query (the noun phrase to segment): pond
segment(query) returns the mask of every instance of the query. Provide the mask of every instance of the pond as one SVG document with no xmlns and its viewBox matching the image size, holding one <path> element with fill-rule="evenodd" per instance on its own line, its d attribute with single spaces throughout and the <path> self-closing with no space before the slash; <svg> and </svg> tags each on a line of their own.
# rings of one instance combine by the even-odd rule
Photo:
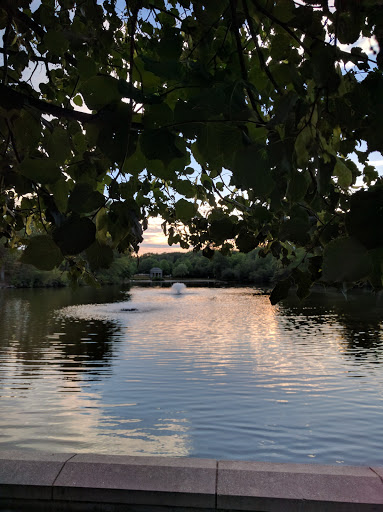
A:
<svg viewBox="0 0 383 512">
<path fill-rule="evenodd" d="M 68 290 L 0 290 L 0 449 L 34 449 L 58 452 L 90 452 L 116 454 L 182 456 L 224 459 L 364 465 L 382 464 L 383 386 L 383 307 L 373 295 L 362 294 L 345 299 L 341 294 L 317 295 L 302 303 L 294 301 L 271 307 L 268 297 L 251 288 L 185 288 L 178 294 L 166 287 L 134 287 L 129 290 L 112 288 Z"/>
</svg>

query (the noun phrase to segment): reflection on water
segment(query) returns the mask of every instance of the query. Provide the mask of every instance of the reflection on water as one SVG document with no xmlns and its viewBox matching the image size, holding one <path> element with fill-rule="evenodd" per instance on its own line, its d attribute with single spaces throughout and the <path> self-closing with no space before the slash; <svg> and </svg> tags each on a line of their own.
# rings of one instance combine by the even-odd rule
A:
<svg viewBox="0 0 383 512">
<path fill-rule="evenodd" d="M 380 464 L 383 393 L 383 346 L 382 309 L 372 296 L 359 296 L 346 302 L 341 295 L 317 296 L 302 303 L 291 301 L 273 308 L 266 297 L 245 288 L 230 289 L 186 288 L 180 296 L 165 288 L 133 288 L 129 293 L 111 287 L 98 290 L 0 290 L 0 443 L 2 447 L 82 452 L 86 451 L 133 454 L 153 454 L 278 461 L 362 464 Z"/>
<path fill-rule="evenodd" d="M 377 362 L 382 362 L 383 334 L 383 302 L 373 294 L 359 292 L 359 294 L 349 295 L 347 302 L 341 294 L 332 293 L 327 295 L 315 293 L 302 304 L 292 299 L 284 305 L 281 312 L 290 318 L 290 324 L 293 317 L 299 317 L 304 323 L 308 323 L 308 318 L 316 323 L 329 324 L 340 333 L 339 348 L 344 351 L 345 356 L 355 360 L 373 361 L 375 356 Z"/>
</svg>

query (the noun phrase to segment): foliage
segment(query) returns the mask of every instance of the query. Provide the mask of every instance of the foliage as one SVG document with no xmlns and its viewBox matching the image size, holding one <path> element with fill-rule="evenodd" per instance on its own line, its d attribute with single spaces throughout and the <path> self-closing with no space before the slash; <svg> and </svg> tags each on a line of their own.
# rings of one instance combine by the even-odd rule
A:
<svg viewBox="0 0 383 512">
<path fill-rule="evenodd" d="M 189 273 L 188 266 L 183 263 L 178 263 L 173 269 L 173 276 L 176 278 L 182 277 L 186 277 Z"/>
<path fill-rule="evenodd" d="M 40 270 L 29 264 L 24 264 L 20 261 L 21 251 L 2 248 L 0 252 L 0 263 L 1 273 L 0 286 L 9 286 L 19 288 L 62 287 L 69 285 L 64 268 L 56 268 L 50 271 Z"/>
<path fill-rule="evenodd" d="M 9 286 L 19 288 L 40 288 L 63 287 L 71 284 L 68 274 L 69 265 L 65 262 L 61 264 L 59 268 L 47 271 L 38 269 L 30 264 L 24 263 L 19 250 L 3 249 L 0 252 L 0 286 Z M 95 281 L 97 285 L 110 284 L 120 284 L 129 279 L 135 270 L 134 262 L 130 256 L 116 253 L 110 267 L 106 269 L 99 269 L 94 272 Z M 80 279 L 80 285 L 88 284 L 87 279 Z"/>
<path fill-rule="evenodd" d="M 234 282 L 260 284 L 268 284 L 276 279 L 284 277 L 283 270 L 270 253 L 263 258 L 259 257 L 260 249 L 256 249 L 246 254 L 237 252 L 223 256 L 218 250 L 210 260 L 204 257 L 201 252 L 183 252 L 156 254 L 147 254 L 139 258 L 138 264 L 135 270 L 136 273 L 149 273 L 149 269 L 155 266 L 168 269 L 164 272 L 166 277 L 181 278 L 185 277 L 190 278 L 205 279 L 212 278 L 225 281 Z"/>
<path fill-rule="evenodd" d="M 225 255 L 234 246 L 244 253 L 260 246 L 259 255 L 271 254 L 288 267 L 298 247 L 304 248 L 302 267 L 294 267 L 275 290 L 271 301 L 278 302 L 294 284 L 300 296 L 306 296 L 313 282 L 324 278 L 330 281 L 369 281 L 376 290 L 382 288 L 383 259 L 382 212 L 383 181 L 368 160 L 370 153 L 383 150 L 383 80 L 382 71 L 383 15 L 382 0 L 335 1 L 335 8 L 329 8 L 327 1 L 261 0 L 134 0 L 126 3 L 114 0 L 42 0 L 33 11 L 31 0 L 2 0 L 0 10 L 0 26 L 3 36 L 0 94 L 0 131 L 1 241 L 10 247 L 26 246 L 24 260 L 46 271 L 66 261 L 72 280 L 111 264 L 114 249 L 121 253 L 138 249 L 149 216 L 161 215 L 169 242 L 200 249 L 209 257 L 219 248 Z M 377 43 L 375 55 L 364 53 L 364 44 L 375 35 Z M 364 188 L 353 194 L 359 176 Z"/>
</svg>

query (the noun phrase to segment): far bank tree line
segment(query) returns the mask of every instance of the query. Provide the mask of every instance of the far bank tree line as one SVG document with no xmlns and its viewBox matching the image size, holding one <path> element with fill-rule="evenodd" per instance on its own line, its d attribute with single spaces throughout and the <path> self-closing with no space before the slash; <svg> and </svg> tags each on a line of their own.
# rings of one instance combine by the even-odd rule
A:
<svg viewBox="0 0 383 512">
<path fill-rule="evenodd" d="M 99 284 L 121 284 L 140 274 L 149 274 L 151 268 L 158 267 L 162 269 L 164 278 L 170 278 L 181 279 L 185 278 L 206 279 L 215 279 L 227 282 L 233 282 L 255 284 L 270 284 L 281 276 L 282 270 L 280 265 L 269 254 L 265 257 L 259 257 L 259 249 L 246 253 L 235 252 L 230 255 L 224 255 L 218 252 L 210 259 L 203 256 L 201 252 L 181 252 L 154 254 L 146 254 L 138 258 L 116 254 L 114 259 L 109 268 L 97 271 L 96 277 Z M 0 266 L 0 284 L 9 286 L 33 288 L 38 287 L 59 287 L 68 285 L 67 268 L 63 265 L 51 271 L 41 271 L 30 265 L 26 265 L 20 262 L 17 252 L 3 251 Z M 87 284 L 85 280 L 82 284 Z"/>
<path fill-rule="evenodd" d="M 142 274 L 149 274 L 151 268 L 158 267 L 162 269 L 164 277 L 180 278 L 213 279 L 232 282 L 266 284 L 271 283 L 280 272 L 280 267 L 270 254 L 263 258 L 259 257 L 257 249 L 246 254 L 239 252 L 234 252 L 230 255 L 224 255 L 217 251 L 211 259 L 206 258 L 199 252 L 195 252 L 151 254 L 147 254 L 139 258 L 135 273 Z"/>
<path fill-rule="evenodd" d="M 21 251 L 7 249 L 0 246 L 0 287 L 33 288 L 55 288 L 67 286 L 71 284 L 68 274 L 70 270 L 68 263 L 64 262 L 58 267 L 48 271 L 39 270 L 34 265 L 25 264 L 20 261 Z M 133 263 L 130 255 L 121 255 L 116 253 L 115 258 L 108 268 L 104 269 L 100 269 L 95 273 L 96 283 L 91 275 L 89 280 L 86 279 L 87 274 L 84 274 L 84 278 L 79 282 L 80 285 L 89 284 L 115 284 L 123 282 L 131 276 L 130 269 Z"/>
</svg>

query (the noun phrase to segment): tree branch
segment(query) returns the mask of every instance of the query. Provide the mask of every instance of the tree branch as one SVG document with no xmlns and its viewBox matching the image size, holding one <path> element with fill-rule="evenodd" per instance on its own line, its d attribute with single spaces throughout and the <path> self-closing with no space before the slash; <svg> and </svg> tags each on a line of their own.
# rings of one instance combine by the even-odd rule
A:
<svg viewBox="0 0 383 512">
<path fill-rule="evenodd" d="M 268 77 L 270 81 L 273 85 L 278 94 L 283 94 L 279 87 L 271 73 L 265 61 L 264 56 L 261 51 L 258 40 L 257 35 L 254 30 L 253 21 L 249 13 L 249 12 L 246 0 L 242 0 L 243 5 L 245 13 L 249 28 L 250 33 L 254 42 L 259 60 L 262 68 Z"/>
<path fill-rule="evenodd" d="M 155 6 L 154 4 L 150 3 L 149 2 L 148 7 L 153 10 L 157 10 L 167 15 L 171 16 L 175 19 L 182 23 L 183 20 L 180 17 L 166 9 L 159 6 Z"/>
<path fill-rule="evenodd" d="M 139 9 L 137 5 L 133 11 L 133 15 L 131 19 L 130 36 L 129 68 L 129 84 L 130 90 L 133 90 L 133 80 L 134 58 L 134 51 L 135 45 L 134 41 L 137 24 L 138 15 Z M 133 100 L 134 99 L 130 98 L 129 105 L 130 111 L 130 115 L 128 120 L 127 133 L 126 147 L 124 157 L 121 165 L 116 177 L 113 181 L 117 182 L 117 179 L 123 170 L 129 153 L 130 136 L 132 124 L 133 108 Z M 128 9 L 128 2 L 125 3 Z"/>
<path fill-rule="evenodd" d="M 235 39 L 237 48 L 237 52 L 240 64 L 242 78 L 247 85 L 248 77 L 247 70 L 243 55 L 242 43 L 241 42 L 238 24 L 237 20 L 236 7 L 236 0 L 230 0 L 230 4 L 232 17 L 232 30 L 234 34 Z M 259 121 L 262 122 L 262 119 L 258 111 L 256 101 L 252 90 L 246 85 L 245 85 L 248 96 L 253 109 Z"/>
<path fill-rule="evenodd" d="M 46 57 L 33 55 L 28 56 L 28 59 L 34 62 L 49 62 L 49 61 Z M 0 54 L 1 52 L 4 56 L 4 59 L 6 55 L 15 55 L 21 52 L 14 50 L 13 50 L 6 48 L 1 48 L 0 46 Z"/>
<path fill-rule="evenodd" d="M 9 87 L 0 84 L 0 105 L 7 109 L 13 108 L 18 109 L 32 107 L 43 113 L 51 115 L 54 117 L 77 121 L 84 123 L 102 122 L 102 116 L 99 111 L 95 114 L 90 114 L 85 112 L 74 110 L 49 103 L 45 101 L 14 90 Z M 140 130 L 142 127 L 140 123 L 132 123 L 131 129 Z"/>
</svg>

